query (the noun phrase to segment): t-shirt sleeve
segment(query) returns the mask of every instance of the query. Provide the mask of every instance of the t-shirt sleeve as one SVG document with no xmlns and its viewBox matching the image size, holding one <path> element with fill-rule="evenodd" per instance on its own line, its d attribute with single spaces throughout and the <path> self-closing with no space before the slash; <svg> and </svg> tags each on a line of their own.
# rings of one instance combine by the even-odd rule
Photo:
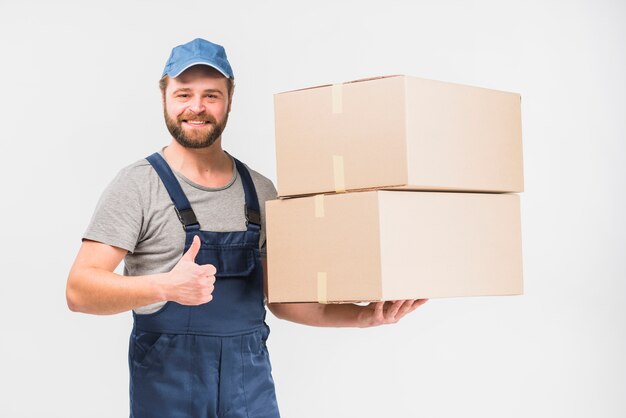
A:
<svg viewBox="0 0 626 418">
<path fill-rule="evenodd" d="M 141 203 L 141 196 L 137 181 L 131 177 L 129 168 L 123 168 L 108 185 L 102 194 L 97 204 L 89 224 L 83 235 L 82 240 L 88 239 L 124 249 L 132 253 L 135 249 L 140 236 L 143 223 L 143 211 Z"/>
<path fill-rule="evenodd" d="M 262 211 L 262 230 L 266 231 L 265 201 L 269 200 L 273 200 L 277 198 L 277 191 L 275 187 L 271 181 L 268 178 L 263 188 L 263 192 Z M 260 255 L 263 259 L 267 257 L 267 249 L 265 235 L 264 233 L 264 238 L 260 250 Z"/>
</svg>

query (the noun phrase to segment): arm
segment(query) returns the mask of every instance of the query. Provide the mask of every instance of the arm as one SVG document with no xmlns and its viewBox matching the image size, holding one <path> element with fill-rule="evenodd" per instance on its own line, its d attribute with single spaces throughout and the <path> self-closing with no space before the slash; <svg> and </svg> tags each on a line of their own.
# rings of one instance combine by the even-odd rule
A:
<svg viewBox="0 0 626 418">
<path fill-rule="evenodd" d="M 139 307 L 162 301 L 173 300 L 186 305 L 196 305 L 211 301 L 215 278 L 215 268 L 211 265 L 198 265 L 193 261 L 200 247 L 200 240 L 195 236 L 193 243 L 171 272 L 141 276 L 123 276 L 113 272 L 127 253 L 127 250 L 94 241 L 84 240 L 68 277 L 66 292 L 67 303 L 70 310 L 80 312 L 102 315 L 120 313 Z"/>
<path fill-rule="evenodd" d="M 118 313 L 164 300 L 164 296 L 157 283 L 162 274 L 143 276 L 126 277 L 113 272 L 128 252 L 123 249 L 94 241 L 84 240 L 68 276 L 66 291 L 67 304 L 70 310 L 87 313 L 104 315 Z"/>
<path fill-rule="evenodd" d="M 402 317 L 416 309 L 429 299 L 412 300 L 389 302 L 378 302 L 363 306 L 350 304 L 291 303 L 267 304 L 270 311 L 278 318 L 306 325 L 324 327 L 368 327 L 399 322 Z M 267 259 L 262 259 L 265 290 L 267 296 Z"/>
</svg>

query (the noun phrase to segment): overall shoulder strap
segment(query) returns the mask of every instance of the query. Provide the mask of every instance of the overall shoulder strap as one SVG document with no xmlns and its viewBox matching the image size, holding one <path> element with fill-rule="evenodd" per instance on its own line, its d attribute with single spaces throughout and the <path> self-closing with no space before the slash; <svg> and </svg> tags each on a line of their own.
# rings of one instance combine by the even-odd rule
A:
<svg viewBox="0 0 626 418">
<path fill-rule="evenodd" d="M 261 223 L 260 208 L 258 198 L 254 184 L 250 174 L 245 165 L 235 158 L 233 157 L 238 171 L 241 177 L 245 196 L 245 211 L 246 221 L 248 229 L 260 229 Z"/>
<path fill-rule="evenodd" d="M 156 171 L 164 185 L 174 205 L 177 214 L 185 230 L 195 229 L 199 229 L 200 226 L 188 200 L 170 167 L 162 156 L 157 151 L 155 153 L 146 158 Z"/>
</svg>

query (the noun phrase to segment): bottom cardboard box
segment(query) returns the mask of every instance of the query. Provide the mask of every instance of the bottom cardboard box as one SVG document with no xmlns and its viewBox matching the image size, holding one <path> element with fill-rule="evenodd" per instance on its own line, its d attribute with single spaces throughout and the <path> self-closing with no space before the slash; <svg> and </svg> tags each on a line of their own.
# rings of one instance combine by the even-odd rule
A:
<svg viewBox="0 0 626 418">
<path fill-rule="evenodd" d="M 466 296 L 509 295 L 523 294 L 520 211 L 519 195 L 513 194 L 430 192 L 377 190 L 273 200 L 267 202 L 268 302 L 310 302 L 333 303 Z"/>
</svg>

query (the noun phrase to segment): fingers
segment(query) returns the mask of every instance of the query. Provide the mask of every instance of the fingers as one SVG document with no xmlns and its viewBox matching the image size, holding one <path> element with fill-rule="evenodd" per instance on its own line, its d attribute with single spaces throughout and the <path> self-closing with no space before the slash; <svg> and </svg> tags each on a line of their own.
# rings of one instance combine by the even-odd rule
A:
<svg viewBox="0 0 626 418">
<path fill-rule="evenodd" d="M 401 318 L 414 309 L 415 301 L 416 300 L 405 300 L 403 306 L 399 310 L 396 317 L 397 320 L 401 319 Z"/>
<path fill-rule="evenodd" d="M 418 299 L 414 300 L 404 300 L 394 301 L 392 305 L 386 313 L 385 315 L 385 319 L 387 323 L 396 323 L 407 314 L 412 312 L 422 305 L 428 301 L 428 299 Z"/>
<path fill-rule="evenodd" d="M 207 275 L 210 276 L 214 276 L 216 273 L 217 272 L 215 266 L 211 264 L 205 264 L 207 265 L 202 265 L 202 267 Z"/>
<path fill-rule="evenodd" d="M 190 247 L 187 252 L 183 255 L 183 258 L 195 262 L 195 258 L 200 248 L 200 239 L 198 235 L 195 235 L 193 238 L 192 243 Z"/>
<path fill-rule="evenodd" d="M 398 313 L 398 314 L 396 318 L 398 320 L 405 316 L 406 315 L 414 311 L 420 306 L 424 304 L 428 299 L 418 299 L 414 300 L 407 300 L 403 307 L 402 308 Z"/>
<path fill-rule="evenodd" d="M 374 317 L 376 322 L 380 322 L 380 323 L 384 322 L 383 306 L 385 302 L 381 301 L 382 302 L 376 302 L 374 310 Z"/>
<path fill-rule="evenodd" d="M 403 300 L 395 300 L 392 305 L 387 311 L 385 316 L 386 318 L 389 322 L 394 322 L 398 313 L 400 309 L 403 305 L 405 301 Z"/>
<path fill-rule="evenodd" d="M 415 300 L 415 308 L 421 306 L 426 303 L 429 299 L 425 298 L 426 299 L 419 299 Z"/>
<path fill-rule="evenodd" d="M 367 314 L 365 322 L 367 327 L 376 326 L 386 324 L 395 324 L 403 317 L 428 301 L 428 299 L 416 299 L 414 300 L 403 300 L 372 302 L 367 306 Z M 385 304 L 389 308 L 385 309 Z"/>
</svg>

